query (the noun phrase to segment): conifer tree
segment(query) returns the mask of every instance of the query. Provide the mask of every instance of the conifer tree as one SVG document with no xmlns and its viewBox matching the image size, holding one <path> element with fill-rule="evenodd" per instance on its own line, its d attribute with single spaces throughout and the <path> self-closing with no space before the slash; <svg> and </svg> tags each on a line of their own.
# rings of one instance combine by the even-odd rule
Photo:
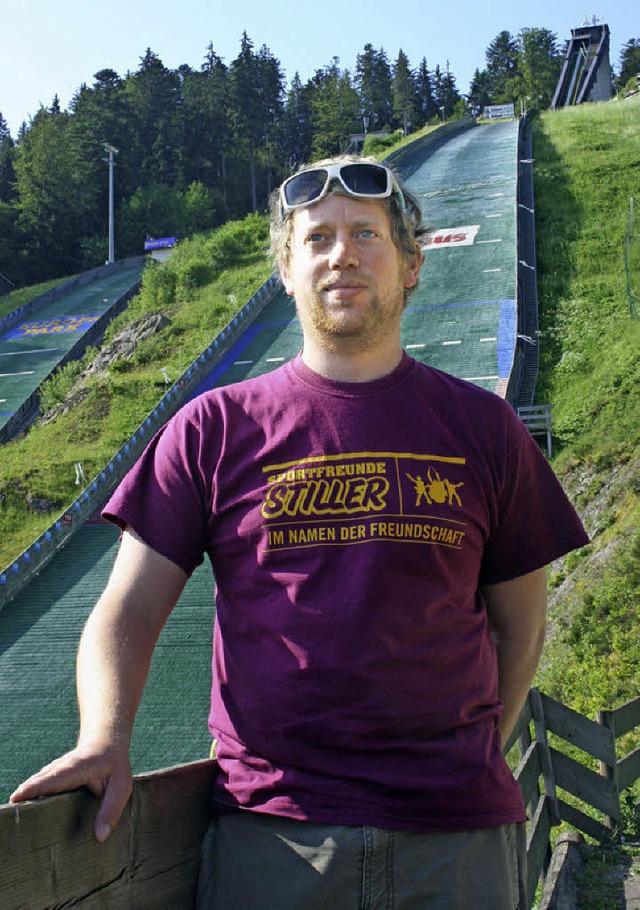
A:
<svg viewBox="0 0 640 910">
<path fill-rule="evenodd" d="M 374 131 L 381 130 L 390 127 L 392 119 L 392 98 L 391 69 L 386 55 L 383 49 L 377 50 L 370 44 L 366 44 L 363 53 L 358 55 L 355 70 L 355 83 L 359 96 L 363 116 L 368 118 L 368 131 Z"/>
<path fill-rule="evenodd" d="M 392 92 L 394 121 L 402 128 L 405 134 L 416 125 L 417 118 L 415 109 L 416 89 L 414 76 L 409 63 L 409 59 L 401 48 L 392 70 Z"/>
<path fill-rule="evenodd" d="M 433 77 L 428 68 L 426 58 L 423 57 L 417 70 L 415 76 L 415 85 L 417 120 L 416 126 L 423 126 L 432 118 L 438 114 L 433 92 Z"/>
<path fill-rule="evenodd" d="M 312 89 L 310 84 L 303 85 L 299 73 L 295 72 L 285 101 L 282 124 L 282 147 L 283 159 L 282 163 L 287 165 L 287 171 L 310 160 L 312 144 L 312 116 L 310 98 Z"/>
<path fill-rule="evenodd" d="M 558 51 L 557 36 L 546 28 L 524 28 L 519 34 L 519 69 L 521 81 L 510 93 L 512 101 L 516 102 L 518 95 L 527 101 L 527 106 L 545 109 L 550 106 L 557 84 L 562 66 L 562 54 Z"/>
<path fill-rule="evenodd" d="M 125 89 L 128 101 L 131 106 L 135 129 L 135 144 L 128 151 L 132 165 L 138 169 L 140 183 L 144 186 L 161 183 L 169 185 L 182 182 L 181 149 L 182 124 L 178 113 L 180 98 L 180 81 L 178 75 L 166 68 L 157 54 L 148 47 L 138 70 L 125 81 Z"/>
<path fill-rule="evenodd" d="M 15 156 L 15 144 L 11 136 L 7 122 L 0 111 L 0 202 L 9 203 L 15 196 L 14 182 L 15 178 L 14 162 Z"/>
<path fill-rule="evenodd" d="M 632 88 L 637 88 L 637 78 L 640 73 L 640 39 L 632 38 L 623 45 L 620 57 L 620 69 L 617 81 L 619 88 L 623 89 L 630 84 Z"/>
<path fill-rule="evenodd" d="M 185 183 L 199 182 L 217 197 L 221 218 L 226 212 L 226 158 L 229 153 L 231 141 L 229 97 L 229 76 L 227 67 L 210 42 L 200 71 L 191 71 L 185 75 L 182 86 L 183 104 L 183 163 Z"/>
<path fill-rule="evenodd" d="M 360 131 L 362 122 L 360 118 L 361 102 L 348 70 L 340 71 L 339 58 L 334 57 L 330 65 L 318 70 L 311 81 L 310 104 L 313 128 L 311 155 L 314 160 L 343 153 L 349 145 L 350 136 Z"/>
<path fill-rule="evenodd" d="M 488 79 L 490 96 L 492 103 L 499 103 L 513 101 L 507 84 L 517 75 L 519 60 L 519 49 L 518 42 L 508 31 L 504 30 L 497 35 L 490 44 L 486 51 L 486 71 Z"/>
</svg>

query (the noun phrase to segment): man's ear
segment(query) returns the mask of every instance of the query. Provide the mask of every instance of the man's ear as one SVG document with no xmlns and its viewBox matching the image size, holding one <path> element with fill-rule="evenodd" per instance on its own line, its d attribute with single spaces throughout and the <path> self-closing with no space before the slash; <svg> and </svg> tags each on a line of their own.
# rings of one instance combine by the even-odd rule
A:
<svg viewBox="0 0 640 910">
<path fill-rule="evenodd" d="M 290 297 L 294 297 L 293 290 L 293 283 L 289 274 L 287 267 L 283 265 L 280 268 L 280 276 L 286 292 Z"/>
<path fill-rule="evenodd" d="M 420 245 L 416 242 L 415 247 L 415 251 L 413 255 L 406 263 L 405 267 L 404 288 L 409 289 L 417 285 L 423 261 L 423 254 Z"/>
</svg>

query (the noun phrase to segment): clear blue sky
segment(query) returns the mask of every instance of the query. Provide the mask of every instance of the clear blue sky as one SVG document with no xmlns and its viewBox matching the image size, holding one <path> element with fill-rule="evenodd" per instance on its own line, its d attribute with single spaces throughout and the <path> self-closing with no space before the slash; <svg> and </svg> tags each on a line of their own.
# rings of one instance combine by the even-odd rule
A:
<svg viewBox="0 0 640 910">
<path fill-rule="evenodd" d="M 402 47 L 414 68 L 425 55 L 429 69 L 449 63 L 461 93 L 466 93 L 475 69 L 485 67 L 485 49 L 498 33 L 505 29 L 515 36 L 524 27 L 545 27 L 556 34 L 560 45 L 587 16 L 608 24 L 611 32 L 611 62 L 617 69 L 622 45 L 631 38 L 640 39 L 640 4 L 635 0 L 608 0 L 596 8 L 587 8 L 578 0 L 531 0 L 526 4 L 508 0 L 440 2 L 409 0 L 320 0 L 314 3 L 303 0 L 182 0 L 146 0 L 104 0 L 0 0 L 0 108 L 15 138 L 21 122 L 35 115 L 40 105 L 49 106 L 56 93 L 65 109 L 81 83 L 93 84 L 93 73 L 108 66 L 122 75 L 137 69 L 147 47 L 157 53 L 169 69 L 185 63 L 198 70 L 209 42 L 228 65 L 237 56 L 241 34 L 245 29 L 257 49 L 264 43 L 281 62 L 288 82 L 297 70 L 304 81 L 337 56 L 341 67 L 352 69 L 366 42 L 384 50 L 392 63 Z"/>
</svg>

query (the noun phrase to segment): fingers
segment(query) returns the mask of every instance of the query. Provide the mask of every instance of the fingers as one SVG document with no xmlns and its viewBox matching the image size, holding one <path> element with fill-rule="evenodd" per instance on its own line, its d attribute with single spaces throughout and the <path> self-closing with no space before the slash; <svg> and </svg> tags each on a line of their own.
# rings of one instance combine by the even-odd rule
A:
<svg viewBox="0 0 640 910">
<path fill-rule="evenodd" d="M 47 765 L 20 785 L 9 798 L 10 802 L 14 803 L 37 798 L 42 796 L 51 795 L 76 789 L 85 783 L 81 774 L 73 762 L 73 753 L 69 753 Z"/>
<path fill-rule="evenodd" d="M 94 824 L 94 833 L 99 842 L 106 840 L 119 820 L 131 794 L 133 787 L 132 775 L 128 757 L 125 753 L 109 750 L 94 753 L 78 748 L 64 755 L 43 768 L 20 785 L 9 798 L 11 803 L 16 803 L 86 787 L 102 799 Z"/>
<path fill-rule="evenodd" d="M 102 843 L 109 837 L 120 818 L 130 797 L 133 786 L 130 770 L 128 774 L 114 774 L 108 780 L 103 799 L 94 823 L 94 832 L 97 840 Z"/>
</svg>

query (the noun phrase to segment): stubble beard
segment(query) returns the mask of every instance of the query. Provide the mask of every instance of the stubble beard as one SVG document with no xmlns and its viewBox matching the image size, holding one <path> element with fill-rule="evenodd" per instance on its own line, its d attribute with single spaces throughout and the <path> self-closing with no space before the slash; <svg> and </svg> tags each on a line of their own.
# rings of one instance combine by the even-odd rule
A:
<svg viewBox="0 0 640 910">
<path fill-rule="evenodd" d="M 348 301 L 327 305 L 323 302 L 321 293 L 325 286 L 320 282 L 316 289 L 310 302 L 306 316 L 301 318 L 303 327 L 312 332 L 318 342 L 327 350 L 343 349 L 355 352 L 371 350 L 397 330 L 405 304 L 405 295 L 402 286 L 383 300 L 378 293 L 373 294 L 365 309 L 359 304 Z"/>
</svg>

